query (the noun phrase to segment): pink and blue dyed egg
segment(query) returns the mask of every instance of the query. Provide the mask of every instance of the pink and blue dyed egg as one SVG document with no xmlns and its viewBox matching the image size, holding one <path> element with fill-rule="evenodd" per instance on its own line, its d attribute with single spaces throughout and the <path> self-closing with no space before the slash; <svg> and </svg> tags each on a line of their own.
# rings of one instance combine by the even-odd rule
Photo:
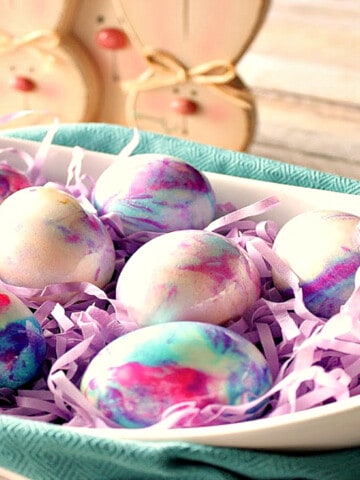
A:
<svg viewBox="0 0 360 480">
<path fill-rule="evenodd" d="M 291 269 L 298 276 L 303 295 L 305 305 L 313 314 L 325 318 L 329 318 L 340 311 L 341 307 L 354 291 L 355 283 L 355 275 L 360 266 L 360 217 L 352 214 L 338 211 L 318 210 L 303 213 L 291 219 L 280 230 L 275 240 L 273 248 L 276 253 Z M 273 277 L 275 286 L 287 296 L 291 295 L 291 291 L 285 279 L 274 270 Z"/>
<path fill-rule="evenodd" d="M 195 321 L 222 324 L 242 315 L 248 307 L 254 304 L 260 295 L 260 274 L 247 252 L 230 239 L 213 232 L 201 230 L 183 230 L 164 234 L 152 239 L 143 245 L 131 256 L 120 273 L 116 288 L 116 298 L 124 305 L 130 320 L 141 326 L 172 321 Z"/>
<path fill-rule="evenodd" d="M 201 229 L 208 225 L 215 217 L 215 194 L 207 178 L 193 166 L 177 158 L 165 155 L 151 154 L 132 155 L 124 161 L 118 161 L 104 171 L 97 181 L 93 192 L 93 203 L 100 214 L 115 213 L 122 221 L 125 234 L 130 234 L 138 231 L 167 232 L 183 229 Z"/>
<path fill-rule="evenodd" d="M 13 167 L 9 165 L 5 164 L 0 164 L 0 204 L 9 196 L 13 193 L 24 188 L 31 186 L 31 182 L 24 173 Z"/>
<path fill-rule="evenodd" d="M 9 292 L 1 291 L 0 294 L 0 387 L 17 388 L 32 380 L 37 375 L 42 364 L 45 358 L 46 350 L 46 345 L 44 336 L 40 325 L 30 310 L 16 296 Z"/>
<path fill-rule="evenodd" d="M 0 205 L 0 224 L 1 228 L 0 245 L 0 278 L 9 285 L 40 289 L 52 284 L 71 282 L 89 282 L 101 287 L 105 286 L 113 274 L 115 263 L 115 249 L 109 233 L 97 216 L 86 212 L 77 199 L 61 190 L 45 187 L 29 187 L 15 192 Z"/>
<path fill-rule="evenodd" d="M 121 426 L 129 428 L 138 428 L 150 426 L 160 421 L 166 409 L 180 402 L 194 402 L 196 407 L 203 408 L 211 404 L 238 405 L 255 400 L 268 391 L 272 383 L 271 375 L 267 362 L 259 350 L 252 344 L 239 335 L 223 327 L 195 322 L 175 322 L 162 325 L 154 325 L 137 330 L 118 338 L 105 347 L 90 363 L 82 379 L 81 390 L 93 405 L 107 417 Z M 251 418 L 259 415 L 264 404 L 259 401 L 259 406 L 252 406 Z"/>
</svg>

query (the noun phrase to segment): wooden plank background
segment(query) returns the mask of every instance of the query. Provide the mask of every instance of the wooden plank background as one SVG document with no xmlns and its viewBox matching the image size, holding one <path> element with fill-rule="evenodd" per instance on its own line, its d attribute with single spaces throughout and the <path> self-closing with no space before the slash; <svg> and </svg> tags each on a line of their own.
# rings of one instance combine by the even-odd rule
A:
<svg viewBox="0 0 360 480">
<path fill-rule="evenodd" d="M 238 73 L 257 96 L 258 124 L 255 139 L 248 152 L 270 158 L 354 178 L 360 179 L 360 0 L 272 0 L 266 20 L 258 35 L 237 66 Z"/>
</svg>

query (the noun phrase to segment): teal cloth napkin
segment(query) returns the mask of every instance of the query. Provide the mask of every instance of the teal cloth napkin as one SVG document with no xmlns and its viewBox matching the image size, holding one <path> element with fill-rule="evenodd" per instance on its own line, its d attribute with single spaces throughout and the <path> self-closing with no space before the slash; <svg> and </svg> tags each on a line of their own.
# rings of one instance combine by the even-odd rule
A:
<svg viewBox="0 0 360 480">
<path fill-rule="evenodd" d="M 182 158 L 201 170 L 266 181 L 355 194 L 360 194 L 360 181 L 321 172 L 243 153 L 208 146 L 163 135 L 146 132 L 141 132 L 141 141 L 135 153 L 155 152 L 169 154 Z M 91 150 L 117 154 L 130 141 L 133 135 L 133 131 L 124 127 L 106 124 L 90 123 L 86 124 L 70 124 L 60 127 L 53 142 L 59 145 L 72 146 L 78 145 Z M 48 130 L 48 126 L 17 129 L 4 134 L 14 137 L 31 140 L 41 141 Z"/>
<path fill-rule="evenodd" d="M 321 452 L 299 452 L 285 453 L 216 447 L 180 442 L 160 442 L 114 441 L 68 431 L 59 426 L 1 415 L 0 420 L 0 466 L 35 480 L 173 480 L 237 480 L 241 479 L 264 480 L 355 480 L 360 474 L 360 449 L 356 448 Z M 346 178 L 249 155 L 206 146 L 165 136 L 141 132 L 141 141 L 135 153 L 148 151 L 166 153 L 181 157 L 200 169 L 248 178 L 355 194 L 360 194 L 360 182 Z M 104 124 L 76 124 L 60 126 L 53 143 L 72 146 L 78 145 L 88 149 L 110 153 L 118 153 L 132 138 L 133 132 L 127 128 Z M 49 128 L 45 126 L 18 129 L 4 132 L 3 136 L 41 141 Z"/>
</svg>

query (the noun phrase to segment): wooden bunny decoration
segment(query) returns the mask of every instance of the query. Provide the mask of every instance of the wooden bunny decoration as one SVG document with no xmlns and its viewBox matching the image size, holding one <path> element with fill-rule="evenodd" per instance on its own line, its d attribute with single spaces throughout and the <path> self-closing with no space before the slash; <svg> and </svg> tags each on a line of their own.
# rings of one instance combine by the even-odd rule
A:
<svg viewBox="0 0 360 480">
<path fill-rule="evenodd" d="M 126 100 L 126 124 L 139 128 L 172 135 L 230 149 L 245 150 L 253 137 L 256 118 L 255 102 L 251 91 L 236 74 L 235 65 L 246 50 L 262 24 L 269 2 L 265 0 L 228 0 L 224 3 L 217 0 L 153 0 L 146 2 L 138 0 L 115 0 L 131 29 L 134 42 L 147 61 L 148 68 L 134 80 L 130 80 L 124 87 L 128 93 Z"/>
<path fill-rule="evenodd" d="M 78 4 L 77 0 L 54 0 L 50 2 L 39 0 L 30 0 L 25 2 L 20 0 L 1 0 L 0 33 L 0 93 L 2 100 L 0 104 L 0 116 L 24 110 L 30 110 L 33 114 L 2 124 L 4 128 L 51 122 L 56 118 L 63 122 L 73 122 L 95 120 L 100 102 L 100 77 L 94 63 L 86 50 L 72 35 L 71 28 Z"/>
</svg>

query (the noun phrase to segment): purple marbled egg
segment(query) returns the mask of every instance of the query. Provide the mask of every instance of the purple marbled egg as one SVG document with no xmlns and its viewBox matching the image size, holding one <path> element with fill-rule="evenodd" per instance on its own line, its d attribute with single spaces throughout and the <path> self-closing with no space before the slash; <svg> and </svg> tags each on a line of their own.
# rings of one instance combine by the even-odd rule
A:
<svg viewBox="0 0 360 480">
<path fill-rule="evenodd" d="M 104 171 L 97 181 L 93 196 L 93 202 L 100 214 L 111 212 L 116 213 L 122 220 L 125 233 L 129 234 L 138 231 L 167 232 L 191 228 L 202 229 L 214 219 L 215 211 L 215 195 L 209 182 L 205 176 L 191 165 L 177 158 L 165 155 L 155 154 L 143 154 L 129 157 L 125 160 L 120 160 Z"/>
</svg>

